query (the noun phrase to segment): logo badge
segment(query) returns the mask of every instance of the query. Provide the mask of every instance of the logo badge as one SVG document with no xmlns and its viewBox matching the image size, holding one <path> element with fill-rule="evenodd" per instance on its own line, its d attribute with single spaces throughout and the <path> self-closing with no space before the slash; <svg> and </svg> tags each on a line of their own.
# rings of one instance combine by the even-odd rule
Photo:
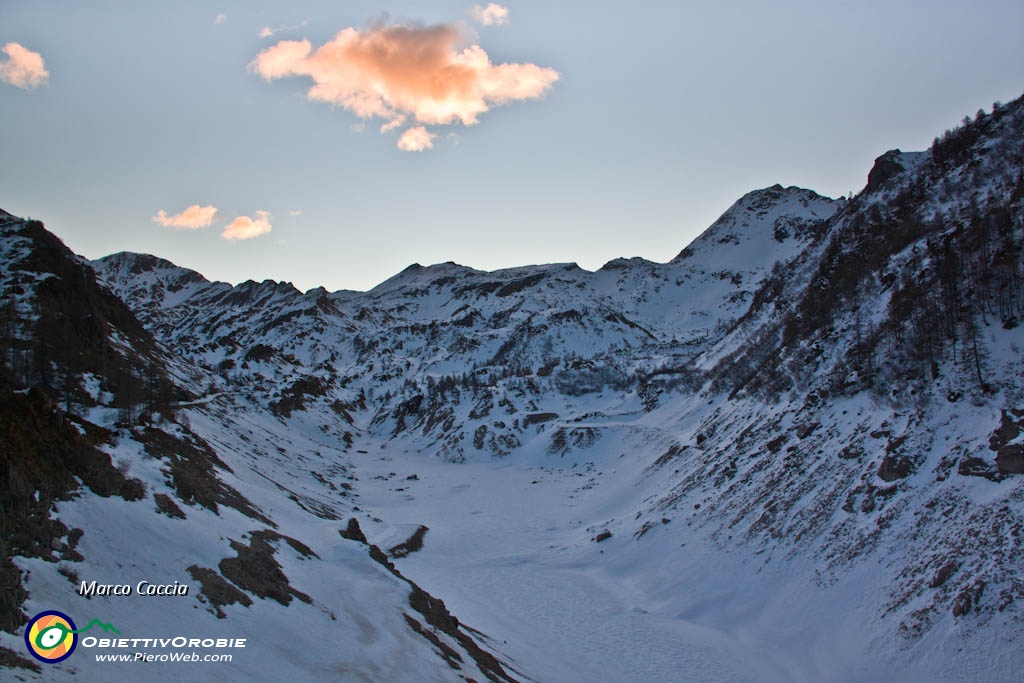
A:
<svg viewBox="0 0 1024 683">
<path fill-rule="evenodd" d="M 65 660 L 72 654 L 76 647 L 79 639 L 74 622 L 70 617 L 58 611 L 50 610 L 39 613 L 31 619 L 25 630 L 25 640 L 28 650 L 39 661 L 52 664 Z"/>
</svg>

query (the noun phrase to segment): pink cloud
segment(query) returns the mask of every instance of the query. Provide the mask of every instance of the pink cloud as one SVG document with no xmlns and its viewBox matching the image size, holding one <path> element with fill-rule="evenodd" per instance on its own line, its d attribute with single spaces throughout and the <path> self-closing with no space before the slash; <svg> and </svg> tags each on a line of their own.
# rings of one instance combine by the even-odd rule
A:
<svg viewBox="0 0 1024 683">
<path fill-rule="evenodd" d="M 217 14 L 214 20 L 214 23 L 219 25 L 225 23 L 227 20 L 227 15 L 223 13 L 219 13 L 221 14 Z"/>
<path fill-rule="evenodd" d="M 192 205 L 180 213 L 170 216 L 161 208 L 151 219 L 152 221 L 167 227 L 192 230 L 211 226 L 218 209 L 211 205 L 201 207 L 197 205 Z"/>
<path fill-rule="evenodd" d="M 270 213 L 263 210 L 256 210 L 256 220 L 247 216 L 240 216 L 234 219 L 224 230 L 221 235 L 224 239 L 231 241 L 249 240 L 270 232 L 272 227 L 269 221 Z"/>
<path fill-rule="evenodd" d="M 421 151 L 433 148 L 432 139 L 437 135 L 429 132 L 424 126 L 417 126 L 408 129 L 400 136 L 397 145 L 400 150 L 407 151 Z"/>
<path fill-rule="evenodd" d="M 507 8 L 493 2 L 484 7 L 478 4 L 474 5 L 470 10 L 470 17 L 477 23 L 485 26 L 496 25 L 503 25 L 508 23 L 508 16 L 509 12 Z"/>
<path fill-rule="evenodd" d="M 47 82 L 50 74 L 46 69 L 42 56 L 38 53 L 28 49 L 16 42 L 9 42 L 2 49 L 8 58 L 0 63 L 0 80 L 23 89 L 33 89 Z"/>
<path fill-rule="evenodd" d="M 493 107 L 521 100 L 537 99 L 548 92 L 560 76 L 555 70 L 528 63 L 493 64 L 485 51 L 476 43 L 463 47 L 468 38 L 462 26 L 451 24 L 431 26 L 395 24 L 383 24 L 360 30 L 345 28 L 329 41 L 315 50 L 309 40 L 280 42 L 261 51 L 249 67 L 268 81 L 293 76 L 308 76 L 314 83 L 307 93 L 308 99 L 342 106 L 361 118 L 379 117 L 385 120 L 384 129 L 394 128 L 407 116 L 420 124 L 443 125 L 459 122 L 465 125 L 477 124 L 479 115 Z"/>
</svg>

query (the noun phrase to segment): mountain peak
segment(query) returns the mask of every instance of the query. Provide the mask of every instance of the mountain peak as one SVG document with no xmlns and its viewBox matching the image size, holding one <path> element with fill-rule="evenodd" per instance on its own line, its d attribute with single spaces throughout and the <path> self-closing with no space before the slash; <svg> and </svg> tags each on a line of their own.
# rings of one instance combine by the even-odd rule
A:
<svg viewBox="0 0 1024 683">
<path fill-rule="evenodd" d="M 748 245 L 743 251 L 750 251 L 750 258 L 757 258 L 760 251 L 766 250 L 775 251 L 774 243 L 782 244 L 791 237 L 804 238 L 808 225 L 826 220 L 836 213 L 841 205 L 840 201 L 819 194 L 811 190 L 794 186 L 786 187 L 776 184 L 769 187 L 750 191 L 740 198 L 707 229 L 673 259 L 674 263 L 698 255 L 706 256 L 713 252 L 721 252 L 720 245 Z"/>
<path fill-rule="evenodd" d="M 865 192 L 869 193 L 874 191 L 891 178 L 902 173 L 906 170 L 901 158 L 903 154 L 900 149 L 894 149 L 888 151 L 876 158 L 873 166 L 868 175 L 868 180 L 865 188 Z"/>
<path fill-rule="evenodd" d="M 448 261 L 424 267 L 418 263 L 413 263 L 395 275 L 374 287 L 371 291 L 377 293 L 393 290 L 412 285 L 420 286 L 425 285 L 441 277 L 457 277 L 479 272 L 472 268 L 458 264 L 453 261 Z"/>
<path fill-rule="evenodd" d="M 108 279 L 123 277 L 127 275 L 138 276 L 148 273 L 155 273 L 163 280 L 170 280 L 179 285 L 209 282 L 204 276 L 196 271 L 179 266 L 170 261 L 150 254 L 123 251 L 100 258 L 93 262 L 93 266 Z"/>
</svg>

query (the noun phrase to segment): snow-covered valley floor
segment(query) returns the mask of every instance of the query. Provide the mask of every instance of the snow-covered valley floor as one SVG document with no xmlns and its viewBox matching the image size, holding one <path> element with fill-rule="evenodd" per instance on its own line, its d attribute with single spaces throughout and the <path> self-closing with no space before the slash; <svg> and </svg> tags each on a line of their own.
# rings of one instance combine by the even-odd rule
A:
<svg viewBox="0 0 1024 683">
<path fill-rule="evenodd" d="M 369 449 L 357 468 L 363 510 L 387 510 L 388 520 L 401 523 L 399 533 L 390 533 L 387 523 L 362 522 L 369 537 L 384 547 L 398 542 L 420 523 L 429 527 L 423 549 L 397 562 L 403 572 L 430 587 L 462 620 L 492 637 L 492 648 L 508 656 L 522 675 L 539 680 L 594 680 L 786 681 L 807 679 L 797 664 L 777 654 L 755 634 L 732 631 L 705 622 L 710 603 L 685 615 L 672 613 L 678 602 L 653 595 L 637 579 L 636 568 L 661 562 L 624 546 L 635 541 L 614 536 L 600 543 L 591 541 L 604 527 L 587 525 L 596 518 L 630 513 L 619 508 L 624 480 L 614 468 L 605 471 L 592 464 L 562 467 L 495 463 L 448 464 L 406 455 L 388 456 L 386 448 Z M 686 569 L 670 581 L 686 584 Z M 665 548 L 650 544 L 657 554 Z"/>
<path fill-rule="evenodd" d="M 874 619 L 850 586 L 871 589 L 877 578 L 870 571 L 829 588 L 812 585 L 791 564 L 785 572 L 769 571 L 743 553 L 706 547 L 684 519 L 669 520 L 638 539 L 621 535 L 594 542 L 607 521 L 632 517 L 644 475 L 634 458 L 612 456 L 608 461 L 555 464 L 489 462 L 454 465 L 416 454 L 389 453 L 387 444 L 363 444 L 366 452 L 356 462 L 363 527 L 371 541 L 385 548 L 403 541 L 420 523 L 429 527 L 423 549 L 397 561 L 398 567 L 444 600 L 454 615 L 490 636 L 489 646 L 509 659 L 522 676 L 545 681 L 764 681 L 887 680 L 898 672 L 882 652 L 869 657 L 864 649 L 870 644 L 859 621 Z M 913 665 L 897 677 L 915 678 Z"/>
<path fill-rule="evenodd" d="M 394 443 L 358 442 L 352 462 L 358 480 L 359 519 L 370 541 L 386 549 L 405 540 L 420 524 L 429 527 L 422 550 L 395 561 L 401 571 L 444 600 L 454 615 L 489 637 L 486 645 L 513 665 L 516 675 L 539 681 L 901 681 L 1014 680 L 1017 656 L 1012 647 L 979 645 L 977 636 L 947 619 L 919 641 L 891 639 L 891 626 L 878 610 L 880 599 L 891 587 L 891 573 L 883 559 L 869 559 L 827 579 L 820 571 L 820 558 L 796 555 L 780 562 L 747 547 L 722 546 L 701 530 L 695 510 L 662 520 L 641 537 L 619 532 L 599 543 L 593 539 L 606 528 L 629 528 L 647 494 L 659 488 L 658 473 L 644 469 L 651 457 L 611 446 L 585 451 L 593 460 L 574 461 L 544 454 L 513 459 L 450 464 L 421 453 L 394 450 Z"/>
</svg>

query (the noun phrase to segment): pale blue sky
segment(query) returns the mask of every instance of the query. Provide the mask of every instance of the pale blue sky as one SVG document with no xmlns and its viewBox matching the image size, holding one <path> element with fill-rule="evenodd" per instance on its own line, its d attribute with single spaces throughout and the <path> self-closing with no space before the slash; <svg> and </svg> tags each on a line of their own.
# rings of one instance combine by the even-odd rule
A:
<svg viewBox="0 0 1024 683">
<path fill-rule="evenodd" d="M 266 81 L 246 66 L 278 40 L 310 39 L 314 49 L 346 27 L 368 27 L 385 12 L 395 21 L 431 24 L 467 21 L 470 2 L 331 2 L 52 2 L 0 4 L 0 46 L 15 41 L 43 56 L 50 82 L 31 91 L 0 83 L 0 209 L 40 218 L 77 252 L 93 258 L 121 250 L 150 252 L 227 282 L 271 278 L 310 287 L 368 289 L 413 262 L 454 261 L 481 269 L 570 260 L 592 270 L 616 256 L 669 260 L 744 192 L 779 182 L 837 196 L 861 189 L 874 157 L 891 148 L 921 149 L 967 114 L 1024 93 L 1024 3 L 1016 2 L 507 2 L 509 24 L 476 27 L 477 41 L 495 63 L 529 63 L 556 70 L 560 78 L 544 96 L 494 107 L 474 125 L 426 126 L 437 133 L 432 151 L 404 152 L 396 148 L 397 131 L 381 135 L 379 118 L 353 133 L 358 117 L 343 108 L 306 100 L 309 78 Z M 215 205 L 222 220 L 201 231 L 173 231 L 149 220 L 161 208 L 174 215 L 192 204 Z M 219 235 L 231 218 L 268 210 L 273 231 L 248 241 L 226 242 Z M 299 26 L 268 38 L 257 37 L 262 27 Z"/>
</svg>

